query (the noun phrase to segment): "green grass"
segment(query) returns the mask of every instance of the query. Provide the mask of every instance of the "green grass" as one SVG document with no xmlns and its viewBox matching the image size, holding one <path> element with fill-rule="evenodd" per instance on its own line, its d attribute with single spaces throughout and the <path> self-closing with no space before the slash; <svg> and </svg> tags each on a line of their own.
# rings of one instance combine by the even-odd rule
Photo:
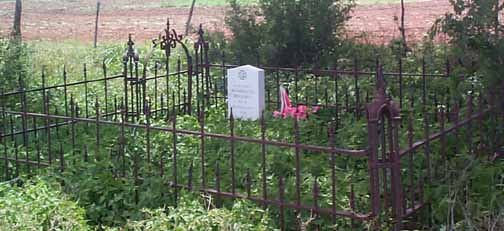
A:
<svg viewBox="0 0 504 231">
<path fill-rule="evenodd" d="M 189 7 L 193 1 L 188 0 L 165 0 L 161 2 L 161 7 Z M 196 0 L 196 6 L 225 6 L 228 4 L 228 0 Z M 356 0 L 356 3 L 359 5 L 385 4 L 396 3 L 400 3 L 400 0 Z M 260 0 L 239 0 L 240 3 L 246 5 L 251 5 L 255 4 Z M 414 2 L 425 1 L 427 0 L 405 0 L 405 2 Z"/>
</svg>

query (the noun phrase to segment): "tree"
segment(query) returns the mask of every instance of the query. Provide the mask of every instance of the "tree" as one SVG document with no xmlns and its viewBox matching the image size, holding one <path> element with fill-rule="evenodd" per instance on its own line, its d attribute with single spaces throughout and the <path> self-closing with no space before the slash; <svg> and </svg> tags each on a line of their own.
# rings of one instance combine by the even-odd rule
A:
<svg viewBox="0 0 504 231">
<path fill-rule="evenodd" d="M 468 1 L 466 0 L 451 0 L 453 12 L 448 13 L 442 18 L 436 21 L 432 30 L 431 37 L 439 33 L 444 33 L 451 39 L 450 44 L 453 57 L 456 57 L 456 61 L 464 73 L 474 76 L 484 76 L 484 80 L 489 86 L 498 84 L 502 79 L 501 75 L 504 73 L 504 39 L 500 34 L 503 28 L 498 19 L 499 12 L 503 11 L 504 3 L 500 4 L 499 1 L 477 0 Z"/>
<path fill-rule="evenodd" d="M 190 33 L 189 32 L 191 22 L 194 9 L 196 0 L 193 0 L 190 8 L 188 19 L 186 23 L 185 37 L 186 36 Z"/>
<path fill-rule="evenodd" d="M 345 23 L 350 18 L 349 14 L 354 4 L 353 0 L 260 0 L 258 9 L 241 7 L 236 0 L 230 0 L 231 9 L 225 21 L 233 33 L 234 38 L 231 42 L 231 48 L 243 60 L 250 62 L 265 61 L 273 65 L 295 66 L 307 63 L 318 63 L 323 62 L 325 57 L 331 53 L 338 47 Z"/>
</svg>

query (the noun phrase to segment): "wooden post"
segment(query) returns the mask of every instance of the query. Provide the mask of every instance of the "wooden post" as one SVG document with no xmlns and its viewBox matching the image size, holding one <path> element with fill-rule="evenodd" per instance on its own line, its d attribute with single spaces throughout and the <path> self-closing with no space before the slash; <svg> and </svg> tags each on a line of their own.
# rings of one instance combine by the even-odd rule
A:
<svg viewBox="0 0 504 231">
<path fill-rule="evenodd" d="M 21 24 L 22 6 L 22 1 L 20 0 L 16 0 L 15 7 L 15 13 L 13 30 L 14 30 L 13 32 L 15 39 L 21 40 Z"/>
<path fill-rule="evenodd" d="M 190 25 L 193 13 L 196 0 L 193 0 L 191 6 L 189 13 L 188 19 L 186 23 L 185 37 L 186 36 L 187 36 L 189 32 Z"/>
<path fill-rule="evenodd" d="M 401 0 L 401 25 L 400 30 L 402 38 L 403 45 L 404 51 L 405 53 L 402 55 L 406 55 L 406 54 L 408 50 L 407 42 L 406 38 L 405 25 L 405 11 L 404 0 Z"/>
<path fill-rule="evenodd" d="M 94 42 L 94 48 L 98 47 L 97 46 L 98 29 L 99 19 L 100 6 L 101 4 L 99 0 L 97 2 L 97 7 L 96 16 L 95 25 Z"/>
</svg>

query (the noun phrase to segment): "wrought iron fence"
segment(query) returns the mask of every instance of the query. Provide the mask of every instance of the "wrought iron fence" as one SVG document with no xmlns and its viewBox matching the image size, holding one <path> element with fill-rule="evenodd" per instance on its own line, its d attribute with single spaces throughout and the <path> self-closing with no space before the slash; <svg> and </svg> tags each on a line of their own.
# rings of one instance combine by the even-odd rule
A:
<svg viewBox="0 0 504 231">
<path fill-rule="evenodd" d="M 276 120 L 266 114 L 257 122 L 238 122 L 226 112 L 226 69 L 236 66 L 225 63 L 224 57 L 214 65 L 209 58 L 209 44 L 204 38 L 201 27 L 198 40 L 191 51 L 182 38 L 168 26 L 163 36 L 153 42 L 153 50 L 160 48 L 164 53 L 164 60 L 150 61 L 151 53 L 141 62 L 140 55 L 135 51 L 132 36 L 128 41 L 121 74 L 107 76 L 107 66 L 103 65 L 104 78 L 88 79 L 85 65 L 82 81 L 69 82 L 65 69 L 62 84 L 47 86 L 46 77 L 42 72 L 40 87 L 25 90 L 25 80 L 20 80 L 19 89 L 1 94 L 1 143 L 3 147 L 4 174 L 6 179 L 19 175 L 22 171 L 31 172 L 40 167 L 56 167 L 63 171 L 75 160 L 98 161 L 100 156 L 109 155 L 114 162 L 113 174 L 117 177 L 132 178 L 138 183 L 155 174 L 163 176 L 176 204 L 181 190 L 191 190 L 213 195 L 219 200 L 240 198 L 250 200 L 274 209 L 278 215 L 280 227 L 286 230 L 286 220 L 296 220 L 299 227 L 302 214 L 336 223 L 340 217 L 355 221 L 369 221 L 376 225 L 382 220 L 379 215 L 386 214 L 395 230 L 405 229 L 413 215 L 428 204 L 429 198 L 424 195 L 424 187 L 441 181 L 446 171 L 446 163 L 460 147 L 455 143 L 448 144 L 448 139 L 461 139 L 464 134 L 468 152 L 473 155 L 493 154 L 503 142 L 501 134 L 504 120 L 504 87 L 488 90 L 475 88 L 458 98 L 453 98 L 449 92 L 429 87 L 452 76 L 449 64 L 443 74 L 427 74 L 425 62 L 422 73 L 404 73 L 401 58 L 396 72 L 385 72 L 379 62 L 372 68 L 359 67 L 356 58 L 351 61 L 352 70 L 339 69 L 338 65 L 327 69 L 287 68 L 258 65 L 266 71 L 266 90 L 268 110 L 279 105 L 279 87 L 284 84 L 289 85 L 294 104 L 320 105 L 326 111 L 326 119 L 317 124 L 316 139 L 304 138 L 309 135 L 300 128 L 305 121 L 291 120 Z M 365 124 L 363 136 L 358 137 L 357 145 L 343 144 L 354 148 L 340 148 L 337 140 L 348 127 L 360 123 Z M 293 169 L 276 173 L 271 159 L 283 152 L 292 154 Z M 292 140 L 270 139 L 270 125 L 293 123 L 289 130 Z M 351 159 L 359 179 L 338 179 L 339 163 Z M 223 108 L 218 132 L 209 131 L 208 117 L 211 106 Z M 255 151 L 256 169 L 244 169 L 239 162 L 248 159 L 240 152 L 249 148 Z M 241 127 L 236 124 L 255 124 L 254 135 L 239 135 Z M 303 167 L 313 158 L 323 173 L 315 175 Z M 172 52 L 180 46 L 185 57 L 173 64 L 171 60 Z M 186 128 L 180 123 L 196 117 L 198 127 Z M 213 153 L 215 146 L 225 147 L 225 154 Z M 356 194 L 357 181 L 368 192 Z M 188 153 L 181 153 L 181 146 L 192 146 Z M 140 152 L 131 150 L 134 145 L 143 147 Z M 421 127 L 423 132 L 415 134 L 414 127 Z M 154 142 L 165 142 L 162 148 Z M 162 138 L 155 138 L 160 134 L 168 134 Z M 418 87 L 418 92 L 407 91 Z M 105 137 L 104 132 L 115 135 Z"/>
</svg>

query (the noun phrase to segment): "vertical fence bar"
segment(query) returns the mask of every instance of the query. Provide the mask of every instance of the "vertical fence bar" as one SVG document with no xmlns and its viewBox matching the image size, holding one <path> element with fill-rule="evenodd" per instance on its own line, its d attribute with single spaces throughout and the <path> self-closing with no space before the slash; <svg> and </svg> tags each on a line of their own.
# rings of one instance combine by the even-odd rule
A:
<svg viewBox="0 0 504 231">
<path fill-rule="evenodd" d="M 120 129 L 120 136 L 119 140 L 120 144 L 120 157 L 122 161 L 122 176 L 126 178 L 126 160 L 125 156 L 126 148 L 125 127 L 125 122 L 126 124 L 127 117 L 126 113 L 127 113 L 126 109 L 127 105 L 124 100 L 122 100 L 121 105 L 120 114 L 121 118 Z"/>
<path fill-rule="evenodd" d="M 18 146 L 18 142 L 17 138 L 13 135 L 14 139 L 14 146 L 15 162 L 15 166 L 16 168 L 15 173 L 15 177 L 19 177 L 19 170 L 20 166 L 19 163 Z M 11 114 L 10 119 L 11 127 L 15 126 L 14 125 L 13 118 Z M 11 132 L 11 134 L 15 134 L 13 133 Z"/>
<path fill-rule="evenodd" d="M 210 95 L 210 91 L 212 83 L 211 81 L 210 74 L 210 66 L 208 50 L 209 50 L 209 46 L 208 42 L 205 42 L 204 45 L 204 56 L 205 72 L 206 90 L 207 105 L 210 106 L 209 99 Z"/>
<path fill-rule="evenodd" d="M 354 78 L 356 103 L 355 106 L 355 114 L 357 119 L 360 119 L 360 93 L 358 79 L 358 62 L 357 57 L 354 57 L 354 63 L 353 70 Z"/>
<path fill-rule="evenodd" d="M 187 186 L 189 190 L 192 190 L 192 185 L 193 173 L 193 169 L 194 165 L 193 161 L 191 161 L 188 171 L 188 181 Z"/>
<path fill-rule="evenodd" d="M 470 154 L 474 154 L 473 150 L 472 139 L 473 134 L 472 133 L 472 121 L 471 119 L 473 111 L 473 99 L 472 92 L 468 95 L 467 102 L 467 106 L 466 119 L 468 120 L 467 127 L 467 141 L 468 149 Z"/>
<path fill-rule="evenodd" d="M 393 193 L 394 209 L 395 222 L 394 229 L 398 231 L 402 230 L 403 208 L 403 204 L 402 206 L 403 201 L 401 173 L 401 159 L 399 153 L 398 130 L 399 122 L 400 118 L 391 118 L 391 122 L 389 126 L 391 126 L 392 133 L 388 135 L 392 136 L 393 141 L 391 145 L 391 155 L 393 166 L 391 170 L 391 181 Z"/>
<path fill-rule="evenodd" d="M 402 56 L 400 56 L 399 59 L 399 97 L 400 101 L 399 106 L 401 108 L 403 108 L 403 63 Z"/>
<path fill-rule="evenodd" d="M 187 72 L 188 78 L 188 83 L 187 98 L 188 98 L 187 103 L 187 107 L 186 114 L 187 112 L 190 116 L 192 113 L 192 84 L 193 78 L 192 80 L 193 72 L 193 66 L 192 57 L 188 55 L 187 58 L 187 64 L 188 68 Z"/>
<path fill-rule="evenodd" d="M 280 224 L 280 228 L 282 231 L 286 230 L 285 227 L 284 207 L 285 190 L 284 179 L 281 175 L 279 178 L 279 191 L 278 189 L 280 205 L 279 206 L 279 214 Z"/>
<path fill-rule="evenodd" d="M 135 89 L 135 102 L 136 107 L 135 111 L 136 119 L 138 120 L 140 119 L 140 115 L 141 109 L 142 108 L 140 104 L 141 103 L 140 98 L 140 85 L 139 66 L 139 60 L 135 60 L 134 62 L 135 78 L 135 83 L 134 81 Z"/>
<path fill-rule="evenodd" d="M 182 93 L 181 86 L 181 61 L 179 56 L 177 59 L 177 65 L 176 69 L 177 73 L 177 89 L 178 109 L 180 112 L 180 106 L 182 105 L 181 100 L 181 91 Z M 167 97 L 169 97 L 168 94 Z M 184 102 L 185 104 L 185 99 Z M 173 103 L 175 103 L 174 101 Z"/>
<path fill-rule="evenodd" d="M 409 184 L 409 188 L 411 204 L 410 205 L 413 210 L 415 207 L 415 188 L 414 179 L 413 158 L 413 151 L 409 151 L 411 152 L 408 155 L 408 164 Z M 412 117 L 411 115 L 412 113 L 410 111 L 410 115 L 408 119 L 408 147 L 411 148 L 413 147 L 413 136 L 414 138 L 413 123 Z"/>
<path fill-rule="evenodd" d="M 124 118 L 123 119 L 127 120 L 128 114 L 128 79 L 128 59 L 126 55 L 124 58 L 123 56 L 123 87 L 124 93 L 122 103 L 123 104 L 121 110 L 124 110 L 124 114 L 127 116 Z M 87 112 L 87 104 L 86 106 L 86 114 Z"/>
<path fill-rule="evenodd" d="M 478 128 L 479 140 L 479 144 L 477 150 L 478 150 L 477 153 L 478 156 L 482 154 L 485 148 L 485 141 L 487 138 L 484 134 L 484 126 L 483 122 L 484 116 L 484 105 L 483 92 L 480 91 L 479 95 L 478 96 Z"/>
<path fill-rule="evenodd" d="M 197 116 L 200 116 L 200 63 L 199 65 L 200 58 L 200 54 L 199 52 L 200 48 L 199 43 L 195 43 L 194 45 L 195 59 L 195 67 L 194 74 L 196 78 L 196 98 L 197 108 L 196 110 Z M 190 100 L 193 98 L 189 97 Z"/>
<path fill-rule="evenodd" d="M 424 125 L 424 137 L 425 141 L 424 148 L 424 152 L 426 168 L 428 183 L 431 183 L 432 181 L 431 169 L 430 150 L 430 143 L 429 138 L 430 134 L 429 123 L 429 116 L 426 112 L 424 115 L 423 127 Z"/>
<path fill-rule="evenodd" d="M 64 65 L 63 72 L 63 78 L 64 84 L 63 89 L 64 87 L 64 102 L 65 112 L 65 116 L 68 116 L 68 105 L 67 88 L 67 74 L 66 65 Z"/>
<path fill-rule="evenodd" d="M 200 144 L 201 168 L 201 188 L 204 189 L 206 188 L 206 183 L 205 164 L 205 127 L 204 129 L 205 123 L 205 118 L 203 110 L 201 110 L 199 115 L 200 127 L 200 135 L 199 133 L 200 139 Z"/>
<path fill-rule="evenodd" d="M 159 61 L 156 61 L 154 64 L 154 109 L 153 111 L 155 112 L 154 115 L 155 116 L 157 117 L 159 108 L 158 105 L 158 78 L 159 78 L 158 74 L 159 66 L 161 65 Z M 168 86 L 167 87 L 168 89 Z"/>
<path fill-rule="evenodd" d="M 89 113 L 88 96 L 88 86 L 87 71 L 87 67 L 85 63 L 83 68 L 84 78 L 84 92 L 85 110 L 85 117 L 88 118 L 89 118 Z"/>
<path fill-rule="evenodd" d="M 50 101 L 49 96 L 47 95 L 45 100 L 44 107 L 45 121 L 45 125 L 47 140 L 47 145 L 48 161 L 50 166 L 52 164 L 52 160 L 51 141 L 51 130 L 50 126 L 51 120 L 49 117 L 47 117 L 49 113 L 49 109 Z"/>
<path fill-rule="evenodd" d="M 336 59 L 333 75 L 334 80 L 334 84 L 335 92 L 334 91 L 335 96 L 333 97 L 335 97 L 334 101 L 335 101 L 335 125 L 334 131 L 336 132 L 339 127 L 339 106 L 338 85 L 339 74 L 338 73 L 338 63 Z"/>
<path fill-rule="evenodd" d="M 2 113 L 2 129 L 1 133 L 3 134 L 0 136 L 0 142 L 2 143 L 4 155 L 5 167 L 5 180 L 8 180 L 9 178 L 9 170 L 8 151 L 7 144 L 6 140 L 7 138 L 2 135 L 4 134 L 8 133 L 7 132 L 7 125 L 5 107 L 5 103 L 2 97 L 0 99 L 2 99 L 1 103 Z M 1 93 L 3 96 L 3 90 L 0 91 L 2 91 Z"/>
<path fill-rule="evenodd" d="M 65 168 L 64 152 L 63 144 L 61 142 L 60 144 L 60 152 L 59 150 L 60 158 L 60 171 L 63 172 Z"/>
<path fill-rule="evenodd" d="M 70 122 L 71 130 L 71 138 L 72 154 L 75 154 L 75 146 L 76 142 L 75 131 L 75 104 L 74 100 L 73 95 L 71 95 L 70 100 L 70 114 L 71 118 Z"/>
<path fill-rule="evenodd" d="M 178 187 L 177 166 L 177 131 L 176 127 L 177 121 L 177 116 L 175 104 L 175 93 L 172 93 L 172 103 L 173 101 L 172 108 L 172 131 L 173 129 L 172 136 L 172 147 L 173 171 L 174 193 L 174 197 L 175 205 L 177 205 L 178 199 Z"/>
<path fill-rule="evenodd" d="M 103 61 L 102 66 L 103 73 L 104 79 L 104 97 L 105 103 L 104 101 L 105 106 L 105 110 L 104 112 L 105 118 L 108 118 L 108 111 L 109 113 L 108 106 L 108 86 L 107 71 L 107 67 L 105 61 Z"/>
<path fill-rule="evenodd" d="M 498 89 L 496 88 L 491 87 L 489 90 L 489 94 L 488 98 L 489 102 L 488 101 L 490 112 L 490 124 L 492 124 L 495 126 L 490 126 L 490 137 L 489 144 L 491 148 L 490 149 L 489 156 L 493 155 L 498 147 L 497 148 L 498 130 L 499 132 L 498 125 L 498 111 L 499 109 L 498 102 L 496 99 L 496 89 L 498 93 Z"/>
<path fill-rule="evenodd" d="M 268 197 L 267 194 L 267 185 L 266 164 L 266 127 L 264 117 L 264 112 L 262 112 L 260 120 L 261 134 L 261 153 L 262 153 L 261 157 L 262 179 L 262 198 L 264 202 L 263 206 L 265 209 L 267 205 L 266 201 Z"/>
<path fill-rule="evenodd" d="M 316 179 L 315 177 L 312 189 L 313 206 L 315 209 L 315 212 L 313 214 L 313 220 L 316 220 L 318 216 L 317 212 L 316 211 L 319 207 L 318 205 L 318 201 L 320 194 L 320 189 L 317 181 L 317 177 Z"/>
<path fill-rule="evenodd" d="M 250 171 L 251 170 L 247 169 L 246 180 L 245 178 L 246 184 L 246 192 L 247 198 L 250 198 L 251 196 L 251 180 Z"/>
<path fill-rule="evenodd" d="M 227 97 L 227 85 L 226 72 L 225 59 L 226 61 L 225 51 L 223 50 L 221 54 L 221 67 L 223 87 L 223 96 L 226 97 Z"/>
<path fill-rule="evenodd" d="M 145 101 L 144 112 L 146 120 L 146 129 L 145 127 L 146 135 L 146 149 L 147 161 L 147 165 L 150 175 L 151 165 L 151 123 L 150 106 L 150 102 L 147 100 Z"/>
<path fill-rule="evenodd" d="M 23 111 L 21 119 L 22 119 L 22 123 L 23 143 L 25 155 L 26 165 L 28 172 L 30 171 L 29 157 L 28 144 L 29 143 L 27 130 L 28 128 L 28 122 L 27 111 L 28 113 L 27 105 L 27 101 L 25 85 L 23 79 L 19 79 L 20 84 L 21 96 L 21 101 L 22 111 Z"/>
<path fill-rule="evenodd" d="M 447 159 L 446 154 L 446 143 L 445 124 L 445 111 L 444 107 L 441 107 L 439 112 L 440 130 L 441 135 L 440 140 L 440 153 L 442 164 L 442 172 L 443 172 L 442 176 L 444 176 L 447 170 L 447 166 L 446 163 Z"/>
<path fill-rule="evenodd" d="M 294 85 L 295 89 L 295 99 L 297 105 L 299 102 L 299 88 L 298 84 L 299 78 L 299 68 L 297 65 L 295 68 L 294 81 L 295 87 Z"/>
<path fill-rule="evenodd" d="M 95 157 L 98 157 L 99 152 L 100 140 L 100 122 L 99 124 L 100 116 L 100 110 L 99 105 L 98 96 L 96 96 L 95 103 L 95 111 L 96 115 L 95 122 L 95 132 L 96 138 Z"/>
<path fill-rule="evenodd" d="M 423 114 L 425 114 L 427 113 L 426 108 L 427 104 L 427 100 L 426 77 L 426 67 L 425 58 L 422 58 L 422 110 Z"/>
<path fill-rule="evenodd" d="M 169 53 L 165 53 L 166 59 L 165 64 L 166 74 L 165 78 L 166 92 L 165 91 L 166 97 L 167 107 L 166 112 L 169 112 L 170 108 L 169 106 L 170 88 L 170 57 Z M 156 84 L 155 91 L 155 99 L 157 102 L 157 81 L 154 83 Z M 157 65 L 162 65 L 158 63 L 157 63 L 155 70 L 157 74 L 158 67 Z M 175 104 L 175 101 L 172 101 L 172 104 Z"/>
<path fill-rule="evenodd" d="M 221 185 L 220 187 L 221 176 L 219 162 L 216 163 L 215 172 L 215 186 L 217 194 L 216 193 L 216 198 L 217 202 L 216 203 L 218 207 L 220 206 L 221 202 Z"/>
<path fill-rule="evenodd" d="M 37 159 L 37 167 L 40 168 L 41 164 L 41 150 L 39 141 L 36 141 L 36 146 L 35 144 Z"/>
<path fill-rule="evenodd" d="M 368 141 L 369 147 L 368 168 L 370 188 L 371 206 L 371 213 L 374 217 L 379 215 L 380 211 L 380 185 L 379 178 L 378 157 L 379 148 L 378 125 L 378 120 L 370 116 L 374 109 L 369 107 L 368 108 Z"/>
<path fill-rule="evenodd" d="M 314 84 L 314 95 L 313 104 L 316 105 L 318 104 L 319 87 L 318 80 L 318 70 L 313 69 L 312 71 L 315 83 Z M 305 103 L 309 105 L 310 104 L 308 101 Z"/>
<path fill-rule="evenodd" d="M 332 210 L 331 218 L 333 225 L 336 221 L 336 170 L 336 156 L 334 148 L 335 148 L 334 137 L 336 133 L 335 128 L 333 124 L 332 123 L 329 129 L 329 146 L 331 149 L 330 168 L 331 166 L 331 212 Z"/>
<path fill-rule="evenodd" d="M 278 67 L 275 71 L 276 88 L 276 97 L 277 108 L 281 108 L 280 93 L 280 81 L 279 70 Z"/>
<path fill-rule="evenodd" d="M 300 165 L 301 159 L 301 150 L 299 146 L 300 145 L 299 140 L 299 129 L 298 120 L 294 118 L 294 133 L 295 153 L 295 174 L 296 197 L 296 204 L 298 208 L 296 209 L 297 215 L 300 220 L 301 216 L 301 211 L 299 208 L 301 205 L 301 163 Z"/>
<path fill-rule="evenodd" d="M 235 158 L 234 154 L 235 150 L 235 141 L 234 136 L 235 138 L 234 125 L 234 119 L 233 110 L 234 109 L 230 108 L 230 116 L 229 120 L 230 128 L 230 158 L 231 172 L 232 190 L 232 194 L 235 195 L 236 191 L 236 184 L 235 165 Z"/>
</svg>

